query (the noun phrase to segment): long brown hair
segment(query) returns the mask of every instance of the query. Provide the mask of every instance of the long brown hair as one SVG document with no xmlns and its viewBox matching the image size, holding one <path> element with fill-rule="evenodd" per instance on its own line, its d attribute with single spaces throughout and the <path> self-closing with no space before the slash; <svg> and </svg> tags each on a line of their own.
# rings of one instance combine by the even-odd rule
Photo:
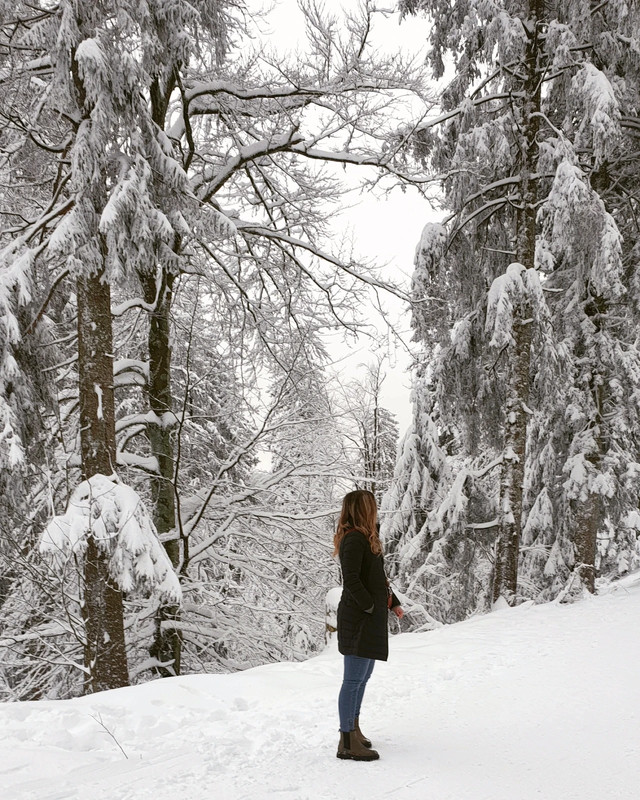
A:
<svg viewBox="0 0 640 800">
<path fill-rule="evenodd" d="M 339 552 L 340 544 L 347 532 L 354 529 L 361 531 L 367 537 L 371 549 L 374 554 L 382 554 L 382 547 L 377 530 L 377 506 L 374 494 L 367 490 L 355 490 L 345 495 L 339 520 L 334 538 L 334 556 Z"/>
</svg>

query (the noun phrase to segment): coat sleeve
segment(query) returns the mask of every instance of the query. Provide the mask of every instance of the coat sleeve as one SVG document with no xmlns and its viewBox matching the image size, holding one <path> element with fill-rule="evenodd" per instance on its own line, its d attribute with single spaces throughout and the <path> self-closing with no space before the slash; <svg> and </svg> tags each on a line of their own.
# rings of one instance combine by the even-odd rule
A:
<svg viewBox="0 0 640 800">
<path fill-rule="evenodd" d="M 343 577 L 343 586 L 352 596 L 362 611 L 370 611 L 374 605 L 374 600 L 372 596 L 367 590 L 361 580 L 360 576 L 363 558 L 367 544 L 363 535 L 358 533 L 348 533 L 342 543 L 340 558 Z"/>
<path fill-rule="evenodd" d="M 388 578 L 386 578 L 386 571 L 385 573 L 386 583 L 388 592 L 391 598 L 391 604 L 389 605 L 389 609 L 392 609 L 398 606 L 401 606 L 401 603 L 393 591 L 390 585 Z M 383 559 L 384 564 L 384 556 Z"/>
</svg>

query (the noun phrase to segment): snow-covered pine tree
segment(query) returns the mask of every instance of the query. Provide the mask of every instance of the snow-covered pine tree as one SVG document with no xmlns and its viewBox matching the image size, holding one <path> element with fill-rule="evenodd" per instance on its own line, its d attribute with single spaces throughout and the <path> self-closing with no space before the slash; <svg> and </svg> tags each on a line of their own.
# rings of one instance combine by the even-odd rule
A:
<svg viewBox="0 0 640 800">
<path fill-rule="evenodd" d="M 548 292 L 560 348 L 569 355 L 562 376 L 559 408 L 541 398 L 542 415 L 537 435 L 545 444 L 533 464 L 528 484 L 533 508 L 527 522 L 534 556 L 545 536 L 534 508 L 554 509 L 554 535 L 549 542 L 552 552 L 545 566 L 544 595 L 550 595 L 569 574 L 570 587 L 594 591 L 595 575 L 618 575 L 639 564 L 635 512 L 638 489 L 636 467 L 640 443 L 636 434 L 639 409 L 637 397 L 639 366 L 633 329 L 638 317 L 638 234 L 633 196 L 640 163 L 637 130 L 637 113 L 640 103 L 638 80 L 638 11 L 637 7 L 596 7 L 577 25 L 556 26 L 552 33 L 554 52 L 552 71 L 568 71 L 567 79 L 552 83 L 549 102 L 556 116 L 557 139 L 545 154 L 546 168 L 556 171 L 548 201 L 539 213 L 542 229 L 538 245 L 541 264 L 549 265 Z M 548 479 L 541 471 L 562 475 L 549 505 Z"/>
<path fill-rule="evenodd" d="M 491 443 L 500 449 L 500 478 L 495 521 L 497 533 L 493 596 L 515 597 L 522 512 L 522 488 L 527 428 L 533 318 L 539 315 L 534 304 L 543 297 L 535 284 L 535 222 L 541 176 L 538 169 L 540 118 L 542 100 L 544 4 L 536 1 L 485 6 L 474 2 L 459 4 L 455 14 L 444 13 L 437 2 L 410 3 L 406 10 L 424 9 L 433 19 L 430 59 L 438 77 L 443 76 L 445 55 L 451 50 L 456 64 L 456 76 L 442 95 L 442 117 L 421 127 L 418 146 L 442 177 L 451 214 L 444 229 L 426 230 L 418 249 L 416 282 L 419 315 L 441 313 L 443 305 L 450 309 L 444 326 L 440 326 L 438 359 L 443 366 L 435 380 L 453 380 L 454 406 L 466 407 L 455 424 L 465 430 L 467 453 L 474 458 L 479 455 L 478 447 Z M 531 278 L 521 286 L 526 290 L 515 299 L 513 282 L 502 300 L 510 305 L 508 341 L 492 356 L 491 350 L 498 340 L 484 322 L 492 283 L 506 274 L 509 262 L 520 263 Z M 475 432 L 481 406 L 487 423 L 498 423 L 500 430 L 483 437 Z M 497 407 L 484 401 L 498 390 Z M 455 418 L 457 411 L 442 408 L 440 413 Z M 430 348 L 433 342 L 419 333 L 418 337 Z M 459 375 L 471 371 L 473 377 Z"/>
<path fill-rule="evenodd" d="M 2 582 L 0 605 L 23 566 L 23 560 L 37 543 L 38 529 L 50 511 L 46 491 L 49 436 L 45 419 L 55 408 L 54 395 L 50 374 L 59 354 L 52 342 L 51 327 L 45 324 L 35 325 L 40 311 L 41 293 L 51 291 L 48 271 L 39 263 L 33 252 L 24 250 L 24 242 L 19 237 L 25 221 L 49 208 L 50 188 L 56 181 L 57 165 L 55 156 L 43 150 L 36 141 L 29 140 L 21 121 L 22 116 L 37 101 L 39 93 L 28 75 L 16 76 L 11 72 L 15 53 L 0 44 L 0 116 L 2 127 L 0 142 L 0 551 Z M 16 24 L 8 3 L 3 19 L 9 27 Z"/>
<path fill-rule="evenodd" d="M 150 236 L 147 252 L 137 263 L 137 275 L 148 314 L 147 345 L 148 362 L 146 387 L 149 413 L 146 424 L 151 456 L 155 459 L 155 471 L 151 478 L 152 504 L 155 525 L 164 539 L 166 550 L 175 568 L 181 568 L 180 537 L 167 535 L 176 531 L 176 462 L 174 444 L 177 418 L 174 412 L 172 369 L 171 316 L 175 283 L 182 270 L 190 271 L 183 257 L 184 242 L 197 215 L 197 201 L 191 190 L 187 176 L 193 153 L 184 154 L 171 145 L 166 134 L 187 74 L 193 75 L 194 63 L 206 61 L 215 69 L 225 54 L 232 3 L 216 0 L 216 2 L 177 3 L 167 6 L 162 3 L 151 5 L 150 23 L 143 32 L 143 62 L 149 93 L 150 130 L 157 135 L 158 145 L 151 136 L 149 152 L 156 148 L 157 163 L 147 177 L 151 196 L 172 223 L 172 235 L 166 239 Z M 180 613 L 179 607 L 161 606 L 157 610 L 151 656 L 163 665 L 157 668 L 161 675 L 179 674 L 181 666 L 181 639 L 179 631 L 170 624 Z M 125 199 L 116 230 L 135 227 L 139 210 L 135 186 L 128 203 Z M 152 219 L 156 209 L 152 206 L 141 215 Z"/>
<path fill-rule="evenodd" d="M 146 82 L 146 69 L 154 58 L 122 43 L 153 39 L 150 29 L 166 27 L 173 12 L 158 6 L 150 15 L 143 7 L 63 3 L 34 14 L 32 8 L 18 2 L 14 8 L 15 19 L 5 29 L 4 45 L 13 57 L 7 81 L 18 83 L 26 77 L 36 77 L 39 94 L 20 121 L 28 137 L 28 130 L 39 130 L 38 143 L 58 158 L 58 179 L 52 188 L 50 205 L 40 216 L 24 225 L 18 240 L 26 254 L 36 255 L 30 243 L 36 235 L 41 241 L 37 254 L 47 265 L 63 264 L 76 283 L 80 449 L 83 478 L 113 474 L 116 464 L 111 297 L 111 283 L 124 281 L 137 266 L 133 253 L 142 261 L 174 238 L 176 232 L 153 198 L 148 176 L 159 170 L 175 190 L 189 187 L 155 125 L 141 88 Z M 94 674 L 87 684 L 96 689 L 128 683 L 123 632 L 121 593 L 111 585 L 107 556 L 90 538 L 85 555 L 85 620 L 88 627 L 108 626 L 87 637 L 85 659 Z M 128 209 L 129 228 L 120 224 Z M 98 643 L 109 640 L 107 649 Z"/>
<path fill-rule="evenodd" d="M 417 383 L 416 427 L 422 436 L 429 430 L 417 410 L 423 407 L 436 427 L 437 440 L 454 442 L 447 459 L 460 470 L 460 458 L 471 457 L 475 474 L 497 454 L 502 462 L 500 487 L 490 480 L 487 495 L 495 498 L 494 513 L 480 520 L 467 516 L 467 539 L 493 523 L 501 533 L 495 573 L 495 592 L 515 595 L 519 528 L 524 521 L 529 567 L 521 590 L 534 596 L 559 571 L 574 568 L 591 587 L 596 533 L 613 524 L 597 512 L 593 494 L 613 497 L 611 482 L 598 477 L 604 442 L 602 421 L 613 417 L 613 404 L 594 422 L 594 414 L 565 416 L 569 395 L 581 395 L 580 406 L 598 407 L 594 386 L 621 382 L 612 376 L 603 381 L 594 363 L 618 360 L 613 373 L 634 373 L 629 351 L 620 340 L 621 327 L 610 327 L 609 356 L 584 357 L 584 341 L 594 290 L 608 275 L 609 285 L 604 295 L 620 303 L 622 297 L 618 230 L 601 197 L 596 175 L 604 148 L 619 146 L 623 114 L 615 105 L 632 94 L 626 82 L 607 80 L 601 68 L 613 51 L 619 72 L 633 48 L 633 10 L 600 6 L 587 13 L 579 3 L 556 8 L 537 3 L 458 3 L 455 14 L 429 1 L 405 3 L 406 11 L 424 10 L 433 17 L 431 61 L 438 75 L 443 73 L 446 52 L 452 53 L 457 74 L 443 95 L 441 117 L 420 127 L 418 151 L 442 175 L 446 202 L 452 213 L 444 227 L 428 225 L 418 248 L 415 277 L 414 330 L 425 348 L 427 382 Z M 532 276 L 533 295 L 513 306 L 513 290 L 499 300 L 496 293 L 514 271 Z M 557 471 L 571 473 L 570 461 L 553 450 L 574 423 L 578 437 L 573 446 L 583 468 L 574 474 L 581 489 Z M 619 473 L 631 485 L 636 444 L 625 423 L 626 446 Z M 499 343 L 493 323 L 501 303 L 511 319 L 503 349 L 491 354 Z M 589 275 L 581 287 L 567 278 L 571 243 L 583 242 L 584 248 L 573 247 L 574 263 Z M 417 513 L 435 520 L 451 479 L 447 478 L 434 505 Z M 625 416 L 635 416 L 632 388 L 629 396 L 616 392 Z M 572 337 L 561 334 L 575 308 L 580 308 Z M 441 565 L 453 582 L 460 573 L 449 557 Z M 437 550 L 447 551 L 434 542 L 422 552 L 427 566 Z M 425 463 L 414 469 L 408 458 L 400 477 L 423 472 Z M 535 316 L 540 321 L 538 346 L 530 347 Z M 548 274 L 543 286 L 546 304 L 535 271 Z M 474 608 L 473 592 L 462 611 Z M 624 276 L 634 284 L 633 267 Z M 414 482 L 412 494 L 417 497 L 421 486 Z M 506 268 L 515 257 L 522 266 Z M 452 527 L 440 534 L 446 542 Z M 529 304 L 536 298 L 538 313 Z M 464 569 L 478 569 L 468 561 Z"/>
</svg>

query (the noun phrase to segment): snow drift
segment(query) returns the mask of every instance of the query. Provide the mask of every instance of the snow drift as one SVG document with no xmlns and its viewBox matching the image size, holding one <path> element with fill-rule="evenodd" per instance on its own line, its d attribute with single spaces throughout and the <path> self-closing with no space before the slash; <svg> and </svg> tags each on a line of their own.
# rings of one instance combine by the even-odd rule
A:
<svg viewBox="0 0 640 800">
<path fill-rule="evenodd" d="M 336 761 L 337 727 L 336 699 L 341 677 L 341 659 L 334 647 L 305 663 L 280 663 L 229 675 L 197 675 L 164 680 L 69 701 L 6 704 L 0 708 L 1 749 L 0 796 L 12 800 L 72 800 L 89 797 L 98 800 L 181 800 L 289 798 L 293 800 L 429 799 L 439 800 L 627 800 L 637 796 L 640 783 L 640 682 L 637 677 L 640 660 L 640 576 L 634 574 L 600 595 L 570 606 L 526 604 L 425 633 L 392 636 L 389 663 L 377 663 L 363 707 L 361 725 L 381 754 L 381 761 L 368 764 Z"/>
</svg>

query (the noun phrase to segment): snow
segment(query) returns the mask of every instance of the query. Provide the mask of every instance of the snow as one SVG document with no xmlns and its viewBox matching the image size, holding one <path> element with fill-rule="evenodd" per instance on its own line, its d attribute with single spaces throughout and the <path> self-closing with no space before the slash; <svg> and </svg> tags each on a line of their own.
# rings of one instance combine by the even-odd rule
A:
<svg viewBox="0 0 640 800">
<path fill-rule="evenodd" d="M 341 658 L 332 644 L 323 654 L 304 663 L 279 663 L 229 675 L 202 675 L 171 678 L 73 700 L 0 705 L 1 750 L 0 796 L 18 800 L 74 800 L 87 797 L 97 800 L 210 800 L 264 800 L 275 797 L 296 800 L 415 800 L 426 797 L 443 800 L 605 800 L 636 797 L 640 773 L 640 682 L 636 679 L 640 650 L 637 621 L 640 616 L 640 577 L 635 574 L 614 585 L 607 593 L 568 606 L 524 604 L 425 633 L 392 636 L 389 663 L 377 663 L 363 705 L 361 725 L 381 754 L 379 763 L 338 762 L 336 698 L 341 678 Z"/>
<path fill-rule="evenodd" d="M 440 224 L 432 223 L 427 223 L 424 227 L 418 244 L 416 248 L 414 262 L 416 269 L 426 270 L 432 272 L 435 265 L 439 259 L 443 256 L 447 242 L 447 232 L 445 227 Z"/>
<path fill-rule="evenodd" d="M 543 223 L 543 238 L 546 243 L 538 248 L 537 257 L 541 267 L 547 268 L 560 256 L 584 265 L 587 270 L 588 279 L 596 293 L 608 299 L 617 300 L 625 294 L 626 290 L 622 280 L 624 269 L 622 261 L 622 237 L 614 219 L 607 211 L 602 200 L 591 188 L 588 179 L 580 168 L 564 159 L 558 164 L 552 186 L 546 202 L 538 211 L 538 220 Z M 594 234 L 593 240 L 589 238 L 588 233 Z"/>
<path fill-rule="evenodd" d="M 116 455 L 116 462 L 118 466 L 132 467 L 137 468 L 152 474 L 159 474 L 159 467 L 157 458 L 154 456 L 142 456 L 134 453 L 123 451 L 118 451 Z"/>
<path fill-rule="evenodd" d="M 104 475 L 96 474 L 79 485 L 72 493 L 65 514 L 53 518 L 41 535 L 40 550 L 59 568 L 63 568 L 70 554 L 84 551 L 89 535 L 110 554 L 109 569 L 111 577 L 122 591 L 130 592 L 137 588 L 153 593 L 170 602 L 180 602 L 181 589 L 176 575 L 165 551 L 159 541 L 156 529 L 139 495 L 130 487 Z"/>
<path fill-rule="evenodd" d="M 124 386 L 137 385 L 145 386 L 149 380 L 149 362 L 136 359 L 124 358 L 114 360 L 114 386 L 119 388 Z"/>
<path fill-rule="evenodd" d="M 180 421 L 173 411 L 163 412 L 160 416 L 151 410 L 143 414 L 142 413 L 125 416 L 116 421 L 116 432 L 118 433 L 129 427 L 141 425 L 146 426 L 152 424 L 167 429 L 174 427 Z"/>
<path fill-rule="evenodd" d="M 98 419 L 103 419 L 103 395 L 102 388 L 96 383 L 94 383 L 94 390 L 97 396 L 98 403 L 97 408 L 96 415 Z"/>
<path fill-rule="evenodd" d="M 604 73 L 591 63 L 585 62 L 572 80 L 572 88 L 584 107 L 579 133 L 579 141 L 583 138 L 592 138 L 595 164 L 596 168 L 609 158 L 616 143 L 620 138 L 620 108 L 612 84 Z"/>
<path fill-rule="evenodd" d="M 636 531 L 640 530 L 640 515 L 637 511 L 633 510 L 628 513 L 624 521 L 625 526 L 630 528 L 634 528 Z"/>
</svg>

